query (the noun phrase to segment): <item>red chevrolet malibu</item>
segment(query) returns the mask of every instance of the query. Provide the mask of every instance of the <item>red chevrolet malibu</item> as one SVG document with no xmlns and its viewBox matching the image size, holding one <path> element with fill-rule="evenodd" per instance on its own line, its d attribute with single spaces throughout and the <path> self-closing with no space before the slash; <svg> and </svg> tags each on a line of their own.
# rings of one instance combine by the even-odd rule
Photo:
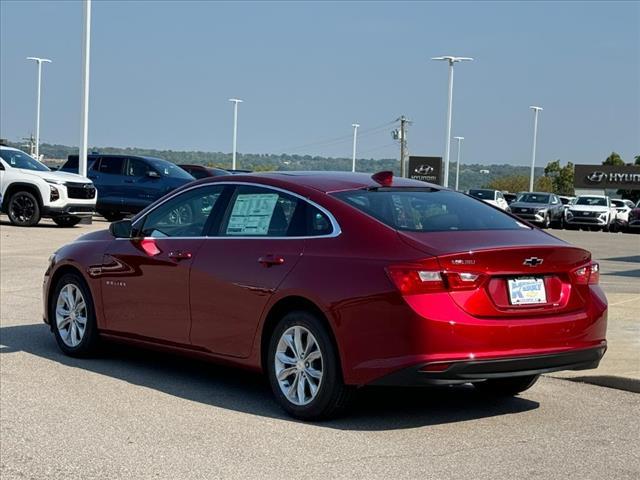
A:
<svg viewBox="0 0 640 480">
<path fill-rule="evenodd" d="M 511 396 L 530 388 L 542 372 L 596 368 L 606 349 L 607 300 L 598 285 L 599 271 L 589 252 L 570 245 L 479 200 L 431 184 L 394 177 L 388 172 L 369 174 L 315 172 L 281 172 L 204 179 L 184 186 L 158 201 L 130 220 L 113 223 L 110 230 L 87 234 L 52 255 L 44 283 L 45 318 L 64 354 L 79 356 L 91 355 L 101 338 L 164 349 L 266 372 L 278 403 L 291 415 L 306 419 L 330 417 L 346 406 L 354 388 L 365 385 L 414 385 L 471 383 L 483 392 Z"/>
</svg>

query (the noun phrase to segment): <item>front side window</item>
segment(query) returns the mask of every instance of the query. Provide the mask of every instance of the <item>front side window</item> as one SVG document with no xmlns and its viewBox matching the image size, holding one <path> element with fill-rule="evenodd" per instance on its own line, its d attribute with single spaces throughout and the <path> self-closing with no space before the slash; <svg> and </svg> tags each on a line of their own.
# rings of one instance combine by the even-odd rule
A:
<svg viewBox="0 0 640 480">
<path fill-rule="evenodd" d="M 133 158 L 129 158 L 127 162 L 126 173 L 127 176 L 136 177 L 142 177 L 147 176 L 148 172 L 152 170 L 147 163 L 142 160 Z"/>
<path fill-rule="evenodd" d="M 23 152 L 18 150 L 0 149 L 0 156 L 10 167 L 36 171 L 50 171 L 50 169 L 32 157 Z"/>
<path fill-rule="evenodd" d="M 147 215 L 140 230 L 140 236 L 157 238 L 170 237 L 197 237 L 205 235 L 205 227 L 210 216 L 214 213 L 224 188 L 223 184 L 213 186 L 206 186 L 187 191 L 173 198 L 152 211 Z"/>
<path fill-rule="evenodd" d="M 389 188 L 391 189 L 361 190 L 340 192 L 333 195 L 355 208 L 398 230 L 418 232 L 489 230 L 509 230 L 529 228 L 506 213 L 459 193 L 445 190 Z"/>
<path fill-rule="evenodd" d="M 147 160 L 151 166 L 156 171 L 162 176 L 173 178 L 178 178 L 188 180 L 193 180 L 193 176 L 175 164 L 165 160 L 152 158 L 147 158 Z"/>
</svg>

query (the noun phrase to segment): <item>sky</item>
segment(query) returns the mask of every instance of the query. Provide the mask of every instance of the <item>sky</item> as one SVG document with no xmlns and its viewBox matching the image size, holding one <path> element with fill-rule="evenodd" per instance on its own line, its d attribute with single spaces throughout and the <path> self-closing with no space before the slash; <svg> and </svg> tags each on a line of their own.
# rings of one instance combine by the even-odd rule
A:
<svg viewBox="0 0 640 480">
<path fill-rule="evenodd" d="M 452 136 L 464 136 L 463 163 L 530 164 L 533 123 L 530 105 L 543 106 L 539 121 L 537 160 L 540 165 L 555 159 L 577 163 L 599 163 L 614 149 L 627 161 L 640 154 L 640 2 L 343 2 L 263 2 L 115 1 L 93 0 L 89 132 L 89 145 L 231 152 L 232 142 L 232 96 L 245 100 L 239 107 L 238 151 L 246 153 L 296 153 L 350 158 L 352 123 L 360 123 L 358 158 L 399 158 L 399 146 L 391 139 L 392 122 L 402 114 L 413 120 L 407 136 L 410 155 L 440 155 L 444 153 L 447 85 L 447 65 L 429 58 L 441 55 L 471 56 L 476 60 L 455 65 Z M 35 131 L 36 66 L 24 57 L 37 56 L 53 59 L 43 70 L 41 142 L 78 145 L 80 141 L 82 7 L 80 1 L 0 1 L 0 137 L 15 140 Z"/>
</svg>

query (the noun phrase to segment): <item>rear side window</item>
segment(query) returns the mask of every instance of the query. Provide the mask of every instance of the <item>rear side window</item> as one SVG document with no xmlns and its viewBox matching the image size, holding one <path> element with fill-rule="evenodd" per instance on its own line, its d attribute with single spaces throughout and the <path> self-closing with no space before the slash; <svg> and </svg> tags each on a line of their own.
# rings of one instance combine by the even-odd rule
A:
<svg viewBox="0 0 640 480">
<path fill-rule="evenodd" d="M 98 168 L 100 173 L 121 175 L 123 171 L 124 159 L 123 157 L 103 157 L 100 161 L 99 167 Z"/>
<path fill-rule="evenodd" d="M 507 230 L 529 228 L 512 217 L 482 202 L 459 193 L 443 190 L 409 189 L 391 189 L 346 191 L 333 194 L 338 198 L 357 209 L 398 230 L 419 232 L 489 230 Z"/>
</svg>

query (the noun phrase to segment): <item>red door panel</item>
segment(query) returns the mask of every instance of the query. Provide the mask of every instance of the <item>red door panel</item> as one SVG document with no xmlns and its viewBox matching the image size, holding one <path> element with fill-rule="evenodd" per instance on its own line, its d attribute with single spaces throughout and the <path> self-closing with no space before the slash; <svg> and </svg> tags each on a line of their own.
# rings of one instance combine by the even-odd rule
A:
<svg viewBox="0 0 640 480">
<path fill-rule="evenodd" d="M 269 298 L 296 264 L 303 252 L 304 239 L 277 239 L 259 238 L 251 239 L 211 238 L 206 240 L 193 262 L 190 281 L 191 291 L 191 341 L 193 345 L 203 347 L 215 353 L 246 358 L 249 354 L 259 320 Z"/>
<path fill-rule="evenodd" d="M 193 258 L 204 240 L 200 239 L 158 238 L 149 241 L 154 243 L 144 244 L 142 240 L 118 240 L 113 242 L 105 254 L 102 269 L 102 290 L 105 318 L 108 330 L 137 335 L 183 344 L 189 344 L 190 317 L 189 306 L 189 271 Z"/>
</svg>

